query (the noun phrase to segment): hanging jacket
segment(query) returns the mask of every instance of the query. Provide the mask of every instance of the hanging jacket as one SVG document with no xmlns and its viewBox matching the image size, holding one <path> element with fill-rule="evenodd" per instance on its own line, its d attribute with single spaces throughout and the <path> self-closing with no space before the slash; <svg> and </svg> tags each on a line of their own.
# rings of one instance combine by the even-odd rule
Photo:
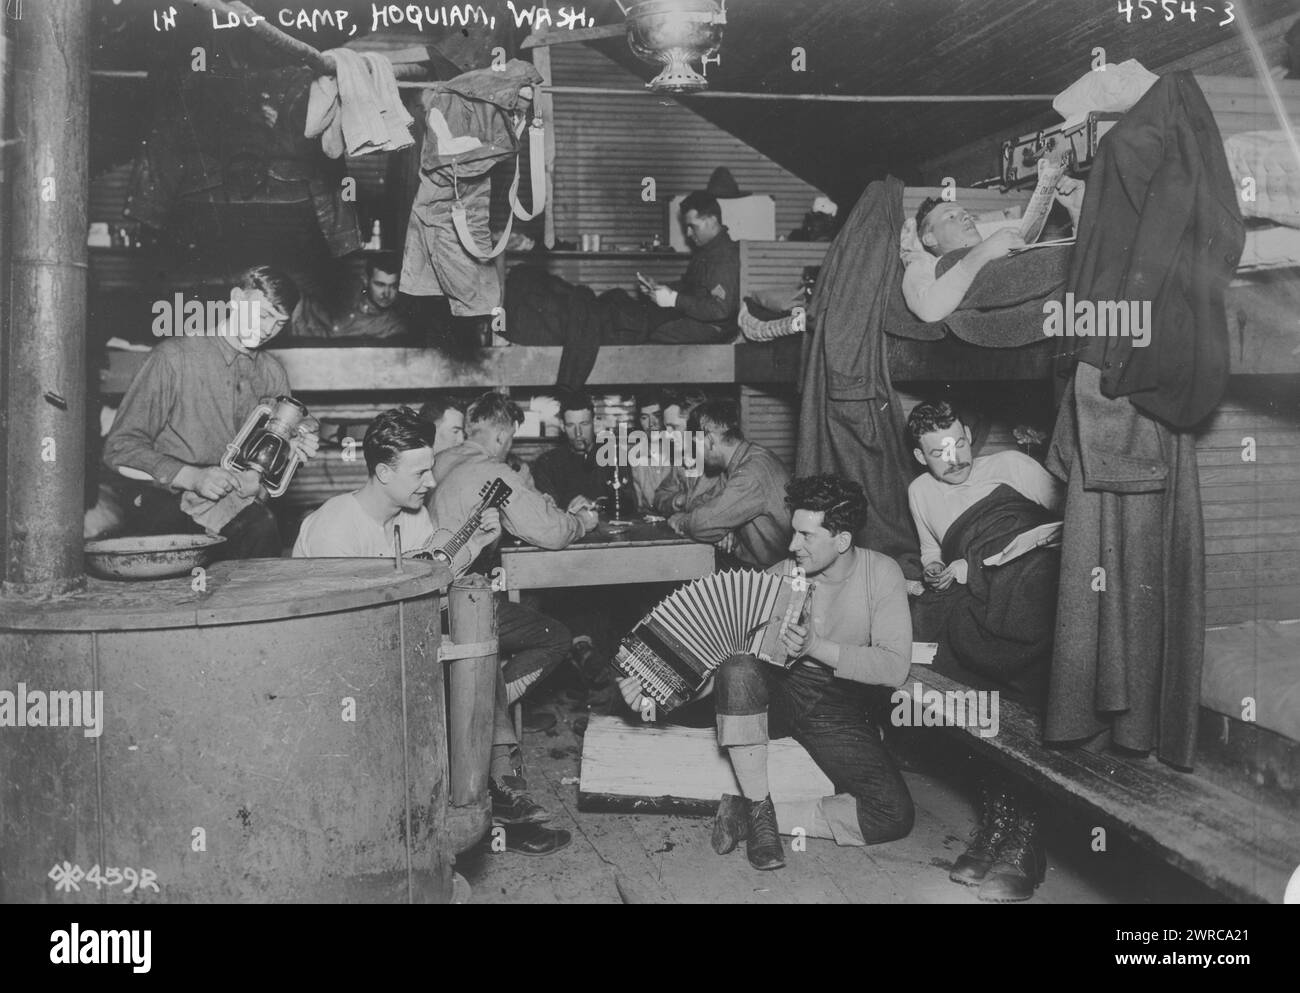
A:
<svg viewBox="0 0 1300 993">
<path fill-rule="evenodd" d="M 918 543 L 908 504 L 907 487 L 914 475 L 901 404 L 889 380 L 885 334 L 892 294 L 901 294 L 898 234 L 903 225 L 902 182 L 892 176 L 869 185 L 828 250 L 808 312 L 813 334 L 805 338 L 798 440 L 797 476 L 834 472 L 861 484 L 868 498 L 868 519 L 858 542 L 896 559 L 909 579 L 920 579 L 921 571 Z"/>
<path fill-rule="evenodd" d="M 455 316 L 485 316 L 503 302 L 498 270 L 491 260 L 473 256 L 463 242 L 467 236 L 478 246 L 490 245 L 490 170 L 502 160 L 518 154 L 519 117 L 529 102 L 519 94 L 522 87 L 539 85 L 542 77 L 531 64 L 512 59 L 502 70 L 474 70 L 424 92 L 426 131 L 421 152 L 421 175 L 408 223 L 401 281 L 403 292 L 414 295 L 446 295 Z M 457 211 L 463 212 L 458 225 Z"/>
<path fill-rule="evenodd" d="M 1107 397 L 1128 396 L 1137 408 L 1177 429 L 1192 428 L 1217 406 L 1226 389 L 1230 365 L 1224 294 L 1244 247 L 1244 226 L 1221 138 L 1212 113 L 1192 73 L 1183 70 L 1162 76 L 1104 137 L 1091 170 L 1067 286 L 1079 301 L 1151 301 L 1152 327 L 1147 347 L 1134 347 L 1132 337 L 1096 337 L 1080 347 L 1080 358 L 1101 369 L 1101 391 Z"/>
</svg>

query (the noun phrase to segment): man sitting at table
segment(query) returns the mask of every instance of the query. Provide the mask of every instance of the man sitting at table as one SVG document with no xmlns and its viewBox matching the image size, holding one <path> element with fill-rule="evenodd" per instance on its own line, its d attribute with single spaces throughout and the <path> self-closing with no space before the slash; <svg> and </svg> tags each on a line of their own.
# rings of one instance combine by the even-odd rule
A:
<svg viewBox="0 0 1300 993">
<path fill-rule="evenodd" d="M 717 545 L 742 567 L 764 569 L 783 558 L 791 537 L 790 512 L 784 501 L 785 487 L 791 476 L 774 453 L 744 439 L 736 402 L 716 399 L 697 406 L 690 415 L 689 430 L 703 433 L 703 466 L 705 473 L 720 476 L 720 484 L 686 510 L 674 513 L 668 522 L 675 531 L 696 541 Z"/>
<path fill-rule="evenodd" d="M 584 393 L 566 391 L 561 400 L 560 413 L 567 444 L 549 449 L 532 462 L 533 483 L 540 492 L 550 495 L 556 504 L 573 511 L 583 506 L 594 506 L 605 493 L 605 484 L 610 475 L 610 469 L 601 467 L 597 461 L 597 444 L 594 426 L 594 406 L 590 397 Z"/>
<path fill-rule="evenodd" d="M 502 394 L 490 391 L 474 401 L 466 412 L 464 442 L 439 454 L 434 463 L 434 474 L 438 484 L 433 503 L 435 517 L 453 530 L 463 522 L 478 501 L 479 489 L 490 480 L 502 477 L 514 491 L 503 509 L 501 517 L 504 530 L 530 544 L 549 549 L 563 549 L 598 525 L 598 513 L 587 506 L 587 498 L 582 497 L 582 507 L 562 512 L 551 497 L 540 492 L 529 479 L 508 465 L 507 461 L 517 426 L 523 422 L 523 414 L 518 405 Z"/>
<path fill-rule="evenodd" d="M 436 550 L 465 522 L 463 517 L 454 527 L 440 529 L 423 504 L 434 485 L 433 431 L 411 408 L 403 407 L 383 412 L 371 423 L 362 444 L 369 479 L 359 490 L 334 496 L 304 520 L 293 553 L 295 557 L 391 557 L 395 554 L 394 527 L 400 527 L 403 556 Z M 507 848 L 532 855 L 547 855 L 570 843 L 569 832 L 533 828 L 551 816 L 529 796 L 518 768 L 518 744 L 507 707 L 566 654 L 569 638 L 562 626 L 518 604 L 498 603 L 498 641 L 502 664 L 497 690 L 489 784 L 494 820 L 506 826 Z M 500 537 L 499 511 L 488 509 L 470 542 L 453 557 L 453 575 L 462 576 L 480 554 Z"/>
<path fill-rule="evenodd" d="M 124 494 L 128 535 L 207 531 L 227 538 L 218 555 L 232 559 L 280 557 L 283 547 L 276 519 L 267 505 L 267 494 L 255 472 L 233 473 L 219 466 L 227 447 L 258 403 L 291 393 L 287 374 L 278 360 L 261 349 L 284 328 L 300 294 L 286 274 L 261 265 L 243 272 L 230 292 L 229 311 L 201 336 L 175 336 L 161 340 L 139 369 L 125 395 L 104 444 L 103 463 L 115 473 L 143 484 Z M 314 432 L 290 443 L 305 459 L 314 456 L 319 442 Z"/>
<path fill-rule="evenodd" d="M 904 575 L 889 556 L 853 545 L 853 537 L 867 521 L 867 502 L 860 485 L 830 474 L 796 479 L 786 487 L 786 503 L 793 516 L 792 559 L 781 560 L 766 571 L 814 584 L 807 614 L 781 635 L 796 662 L 786 669 L 742 653 L 725 660 L 704 692 L 715 694 L 718 742 L 726 749 L 743 796 L 723 795 L 714 823 L 711 842 L 718 854 L 727 854 L 744 839 L 749 861 L 757 869 L 780 869 L 785 863 L 768 780 L 767 741 L 793 735 L 831 781 L 836 794 L 820 799 L 798 819 L 814 837 L 832 837 L 840 845 L 875 845 L 907 836 L 913 826 L 914 808 L 907 786 L 882 742 L 880 729 L 868 715 L 868 686 L 901 687 L 910 670 L 912 634 Z M 648 714 L 635 676 L 618 681 L 625 701 L 636 711 Z"/>
<path fill-rule="evenodd" d="M 638 406 L 638 428 L 646 438 L 650 453 L 647 459 L 639 460 L 630 467 L 636 495 L 637 506 L 644 512 L 651 512 L 654 508 L 654 497 L 658 488 L 670 474 L 675 460 L 674 450 L 680 450 L 680 437 L 675 439 L 667 433 L 663 413 L 664 396 L 653 390 L 637 391 Z M 660 442 L 667 438 L 666 450 Z"/>
<path fill-rule="evenodd" d="M 690 509 L 720 483 L 722 476 L 705 474 L 702 466 L 687 466 L 684 455 L 694 450 L 689 446 L 690 413 L 708 398 L 702 395 L 681 396 L 670 394 L 663 397 L 663 425 L 671 440 L 672 465 L 655 489 L 651 504 L 656 512 L 667 516 Z"/>
<path fill-rule="evenodd" d="M 455 399 L 435 393 L 430 394 L 419 410 L 419 417 L 435 429 L 433 452 L 435 457 L 443 451 L 463 443 L 465 437 L 464 430 L 465 411 L 463 403 Z"/>
</svg>

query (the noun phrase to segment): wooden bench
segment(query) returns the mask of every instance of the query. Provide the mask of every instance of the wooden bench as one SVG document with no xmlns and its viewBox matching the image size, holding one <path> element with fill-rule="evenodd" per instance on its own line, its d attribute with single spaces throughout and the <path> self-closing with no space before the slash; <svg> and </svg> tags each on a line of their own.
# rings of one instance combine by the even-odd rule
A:
<svg viewBox="0 0 1300 993">
<path fill-rule="evenodd" d="M 1300 830 L 1292 817 L 1279 810 L 1252 802 L 1195 774 L 1180 772 L 1154 759 L 1135 758 L 1077 748 L 1057 749 L 1042 745 L 1039 718 L 1023 706 L 999 699 L 999 726 L 997 735 L 982 738 L 977 727 L 945 726 L 944 731 L 961 740 L 975 752 L 1031 784 L 1047 798 L 1095 813 L 1144 850 L 1236 901 L 1281 903 L 1290 875 L 1300 867 Z M 925 666 L 912 666 L 908 689 L 918 682 L 927 691 L 967 693 L 970 688 Z"/>
</svg>

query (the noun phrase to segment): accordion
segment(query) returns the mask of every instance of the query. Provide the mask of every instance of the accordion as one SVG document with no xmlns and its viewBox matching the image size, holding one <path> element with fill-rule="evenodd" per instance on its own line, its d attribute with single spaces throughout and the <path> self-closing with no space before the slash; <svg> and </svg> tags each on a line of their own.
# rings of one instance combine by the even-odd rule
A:
<svg viewBox="0 0 1300 993">
<path fill-rule="evenodd" d="M 769 663 L 789 668 L 797 659 L 789 656 L 781 636 L 785 628 L 801 619 L 813 586 L 800 576 L 775 575 L 749 570 L 732 570 L 704 576 L 673 593 L 648 613 L 622 641 L 612 664 L 623 675 L 638 678 L 645 693 L 662 711 L 669 711 L 688 701 L 728 657 L 740 653 L 750 653 Z"/>
</svg>

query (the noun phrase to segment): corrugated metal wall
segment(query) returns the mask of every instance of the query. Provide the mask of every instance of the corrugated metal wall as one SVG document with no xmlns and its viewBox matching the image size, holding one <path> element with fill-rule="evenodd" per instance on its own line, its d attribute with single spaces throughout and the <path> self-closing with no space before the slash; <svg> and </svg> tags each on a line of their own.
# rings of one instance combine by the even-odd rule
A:
<svg viewBox="0 0 1300 993">
<path fill-rule="evenodd" d="M 667 240 L 667 204 L 673 196 L 703 188 L 715 167 L 727 166 L 743 191 L 774 196 L 778 235 L 799 227 L 817 191 L 749 146 L 669 98 L 649 95 L 640 80 L 598 52 L 579 45 L 558 45 L 551 48 L 554 84 L 624 88 L 628 93 L 591 95 L 558 93 L 554 96 L 556 153 L 554 204 L 557 238 L 577 242 L 583 233 L 598 234 L 610 242 L 635 245 L 648 240 L 657 232 Z M 642 180 L 652 176 L 656 184 L 656 203 L 642 201 Z"/>
</svg>

